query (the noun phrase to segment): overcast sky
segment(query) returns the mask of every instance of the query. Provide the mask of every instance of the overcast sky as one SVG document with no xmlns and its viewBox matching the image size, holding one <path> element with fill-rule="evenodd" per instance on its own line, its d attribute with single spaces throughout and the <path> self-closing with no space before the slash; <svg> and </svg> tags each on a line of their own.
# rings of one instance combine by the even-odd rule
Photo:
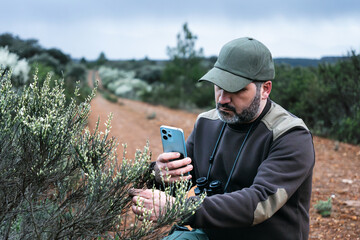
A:
<svg viewBox="0 0 360 240">
<path fill-rule="evenodd" d="M 176 36 L 181 30 L 183 25 L 186 21 L 191 32 L 198 36 L 196 47 L 203 48 L 206 56 L 217 55 L 222 45 L 231 40 L 239 37 L 248 36 L 254 37 L 264 43 L 272 52 L 274 57 L 292 57 L 319 58 L 323 56 L 345 56 L 352 48 L 360 53 L 360 0 L 254 0 L 250 1 L 236 0 L 184 0 L 178 1 L 162 0 L 22 0 L 1 1 L 0 24 L 0 34 L 8 32 L 25 39 L 34 38 L 38 40 L 41 46 L 48 48 L 54 47 L 59 49 L 75 58 L 84 57 L 89 60 L 96 59 L 103 51 L 108 59 L 141 59 L 145 57 L 152 59 L 167 59 L 166 46 L 172 47 L 176 45 Z"/>
</svg>

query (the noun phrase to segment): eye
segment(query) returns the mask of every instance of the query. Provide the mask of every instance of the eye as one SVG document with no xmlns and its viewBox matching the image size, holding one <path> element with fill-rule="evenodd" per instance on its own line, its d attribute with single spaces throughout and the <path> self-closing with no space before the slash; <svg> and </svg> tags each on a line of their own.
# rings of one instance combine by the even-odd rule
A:
<svg viewBox="0 0 360 240">
<path fill-rule="evenodd" d="M 247 91 L 247 88 L 245 87 L 243 88 L 238 91 L 238 93 Z"/>
</svg>

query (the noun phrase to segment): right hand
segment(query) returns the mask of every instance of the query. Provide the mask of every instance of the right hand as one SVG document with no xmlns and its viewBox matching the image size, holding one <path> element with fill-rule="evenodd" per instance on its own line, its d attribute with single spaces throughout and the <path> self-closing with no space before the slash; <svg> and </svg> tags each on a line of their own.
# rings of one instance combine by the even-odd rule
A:
<svg viewBox="0 0 360 240">
<path fill-rule="evenodd" d="M 155 178 L 157 182 L 161 182 L 162 181 L 161 176 L 162 176 L 165 183 L 171 183 L 177 181 L 181 179 L 191 179 L 192 177 L 189 173 L 187 176 L 187 173 L 191 171 L 193 169 L 193 165 L 191 165 L 191 160 L 189 157 L 177 160 L 173 160 L 180 157 L 180 153 L 174 152 L 169 152 L 167 153 L 163 153 L 159 155 L 154 168 L 155 172 Z"/>
</svg>

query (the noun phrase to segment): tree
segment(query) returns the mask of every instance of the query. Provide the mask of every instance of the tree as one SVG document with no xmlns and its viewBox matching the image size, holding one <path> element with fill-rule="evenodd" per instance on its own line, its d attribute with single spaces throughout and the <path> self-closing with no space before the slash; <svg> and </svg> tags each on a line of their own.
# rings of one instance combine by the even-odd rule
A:
<svg viewBox="0 0 360 240">
<path fill-rule="evenodd" d="M 347 57 L 344 57 L 333 63 L 322 63 L 316 67 L 292 67 L 288 65 L 277 65 L 277 76 L 273 83 L 275 87 L 273 89 L 271 95 L 274 100 L 294 114 L 302 118 L 311 129 L 314 134 L 334 138 L 338 140 L 358 144 L 360 143 L 360 131 L 358 127 L 360 123 L 360 87 L 359 83 L 360 79 L 360 55 L 356 54 L 355 51 L 351 51 Z"/>
<path fill-rule="evenodd" d="M 187 22 L 186 24 L 185 22 L 182 28 L 182 32 L 178 33 L 177 36 L 177 43 L 176 47 L 170 48 L 172 47 L 167 47 L 167 54 L 170 58 L 170 60 L 174 60 L 179 59 L 185 60 L 185 62 L 199 58 L 203 56 L 203 49 L 201 48 L 198 50 L 195 49 L 195 45 L 197 38 L 198 37 L 189 30 Z"/>
<path fill-rule="evenodd" d="M 201 47 L 198 51 L 195 46 L 196 44 L 197 36 L 192 33 L 188 27 L 187 23 L 185 23 L 182 28 L 181 32 L 177 34 L 177 45 L 174 47 L 167 47 L 167 53 L 170 59 L 167 63 L 163 72 L 160 83 L 155 84 L 150 96 L 154 102 L 162 103 L 168 106 L 176 108 L 180 107 L 184 108 L 196 106 L 201 107 L 208 106 L 213 100 L 213 91 L 210 85 L 199 83 L 197 84 L 198 79 L 208 70 L 203 64 L 203 50 Z"/>
<path fill-rule="evenodd" d="M 4 46 L 2 47 L 8 46 L 10 52 L 16 53 L 19 57 L 20 59 L 25 58 L 29 58 L 37 54 L 41 54 L 43 52 L 43 48 L 38 44 L 38 40 L 34 39 L 30 39 L 24 40 L 21 39 L 17 36 L 13 36 L 13 35 L 9 33 L 5 33 L 1 35 L 0 36 L 0 46 Z"/>
<path fill-rule="evenodd" d="M 51 56 L 58 60 L 61 63 L 59 64 L 65 65 L 71 61 L 70 56 L 65 54 L 61 51 L 60 50 L 55 48 L 52 48 L 45 51 Z"/>
<path fill-rule="evenodd" d="M 181 181 L 174 186 L 166 186 L 167 196 L 176 188 L 176 200 L 163 211 L 157 223 L 147 221 L 148 212 L 142 216 L 145 220 L 140 223 L 136 217 L 133 222 L 128 209 L 132 201 L 127 192 L 133 188 L 142 188 L 151 183 L 152 175 L 148 167 L 151 156 L 147 144 L 143 151 L 139 150 L 133 160 L 126 158 L 125 151 L 120 165 L 115 152 L 117 144 L 115 138 L 109 138 L 111 116 L 106 124 L 107 127 L 105 133 L 100 132 L 97 126 L 92 133 L 85 127 L 90 108 L 89 102 L 95 94 L 95 89 L 84 103 L 78 104 L 73 99 L 67 106 L 62 81 L 55 81 L 55 86 L 50 87 L 51 74 L 40 84 L 36 73 L 32 83 L 21 91 L 15 90 L 10 81 L 10 74 L 0 71 L 0 77 L 0 149 L 0 238 L 5 239 L 93 239 L 98 237 L 109 239 L 153 239 L 163 227 L 181 217 L 191 214 L 199 204 L 185 201 L 187 186 L 187 182 Z"/>
<path fill-rule="evenodd" d="M 360 122 L 360 87 L 359 83 L 360 79 L 360 55 L 353 51 L 351 51 L 348 57 L 340 60 L 334 64 L 319 64 L 318 71 L 319 78 L 322 84 L 319 89 L 319 93 L 316 100 L 321 104 L 322 108 L 318 108 L 317 111 L 318 116 L 322 116 L 323 127 L 328 130 L 328 135 L 337 139 L 357 144 L 360 144 L 360 131 L 358 127 Z"/>
<path fill-rule="evenodd" d="M 99 66 L 104 65 L 107 61 L 107 59 L 104 52 L 101 52 L 97 60 L 96 61 L 97 65 Z"/>
</svg>

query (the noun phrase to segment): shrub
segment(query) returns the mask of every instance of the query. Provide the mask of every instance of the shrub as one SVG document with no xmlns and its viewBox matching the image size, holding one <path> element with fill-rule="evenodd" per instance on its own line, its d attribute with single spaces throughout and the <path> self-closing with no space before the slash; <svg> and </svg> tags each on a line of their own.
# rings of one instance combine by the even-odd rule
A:
<svg viewBox="0 0 360 240">
<path fill-rule="evenodd" d="M 73 99 L 67 106 L 62 81 L 54 81 L 54 86 L 50 87 L 51 75 L 40 83 L 36 74 L 32 83 L 20 92 L 14 90 L 9 80 L 11 76 L 1 71 L 0 90 L 0 158 L 0 239 L 92 239 L 96 238 L 135 239 L 145 238 L 152 239 L 167 224 L 171 223 L 178 218 L 192 213 L 198 204 L 185 201 L 187 182 L 178 182 L 176 188 L 176 202 L 162 213 L 157 223 L 146 221 L 139 222 L 136 218 L 134 225 L 127 224 L 129 207 L 132 201 L 127 192 L 132 188 L 143 188 L 152 177 L 148 167 L 151 156 L 147 145 L 143 151 L 138 150 L 133 160 L 126 159 L 125 150 L 121 165 L 117 161 L 115 150 L 117 144 L 115 138 L 109 138 L 111 117 L 106 124 L 105 133 L 99 131 L 98 124 L 92 133 L 85 127 L 90 108 L 89 103 L 95 92 L 80 105 Z M 169 197 L 171 189 L 171 185 L 167 191 Z"/>
<path fill-rule="evenodd" d="M 64 85 L 66 98 L 68 103 L 73 95 L 73 93 L 77 86 L 79 88 L 78 92 L 78 96 L 75 96 L 75 100 L 76 99 L 78 103 L 85 101 L 86 97 L 91 94 L 91 89 L 88 84 L 87 79 L 87 71 L 86 67 L 82 64 L 79 64 L 71 62 L 73 63 L 69 63 L 66 67 L 65 76 L 65 81 Z"/>
<path fill-rule="evenodd" d="M 161 75 L 164 67 L 159 65 L 147 65 L 140 67 L 136 72 L 136 77 L 145 81 L 150 84 L 158 81 L 161 79 Z"/>
<path fill-rule="evenodd" d="M 41 64 L 45 66 L 51 67 L 56 74 L 59 75 L 64 71 L 64 69 L 63 65 L 60 65 L 60 61 L 55 58 L 47 53 L 46 54 L 45 52 L 40 54 L 32 56 L 33 57 L 29 58 L 29 62 L 32 64 Z"/>
<path fill-rule="evenodd" d="M 103 85 L 111 92 L 120 97 L 128 98 L 133 99 L 139 99 L 145 91 L 151 91 L 149 85 L 145 81 L 135 78 L 135 71 L 127 71 L 105 67 L 100 67 L 99 74 L 102 80 Z"/>
<path fill-rule="evenodd" d="M 338 140 L 358 144 L 360 143 L 360 132 L 357 127 L 360 123 L 360 56 L 352 51 L 347 58 L 343 58 L 337 62 L 332 64 L 325 63 L 321 64 L 316 68 L 310 67 L 292 67 L 284 65 L 277 66 L 277 75 L 275 80 L 273 81 L 274 87 L 271 95 L 274 100 L 296 115 L 302 118 L 312 130 L 314 134 L 334 138 Z"/>
<path fill-rule="evenodd" d="M 28 63 L 25 59 L 19 59 L 18 55 L 9 52 L 8 47 L 0 47 L 0 68 L 4 68 L 11 69 L 12 71 L 12 81 L 16 86 L 20 86 L 25 84 L 28 80 L 28 76 L 30 69 L 30 67 Z"/>
</svg>

